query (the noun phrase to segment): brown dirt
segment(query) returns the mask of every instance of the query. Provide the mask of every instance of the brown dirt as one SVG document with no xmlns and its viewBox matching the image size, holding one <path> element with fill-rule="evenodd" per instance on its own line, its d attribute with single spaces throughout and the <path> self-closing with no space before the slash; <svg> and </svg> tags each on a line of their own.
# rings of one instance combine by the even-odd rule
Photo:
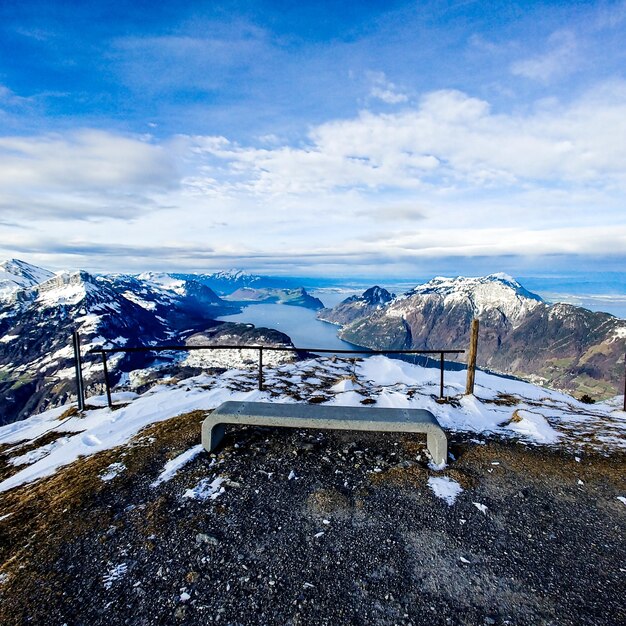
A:
<svg viewBox="0 0 626 626">
<path fill-rule="evenodd" d="M 249 428 L 228 430 L 223 446 L 216 455 L 200 455 L 158 490 L 149 486 L 167 461 L 197 443 L 204 412 L 194 412 L 151 426 L 126 445 L 82 459 L 49 478 L 0 495 L 0 508 L 11 515 L 0 522 L 0 573 L 9 575 L 0 586 L 0 624 L 21 624 L 204 624 L 220 616 L 225 624 L 410 624 L 416 625 L 533 624 L 614 626 L 626 613 L 617 567 L 623 560 L 626 516 L 616 496 L 626 494 L 625 455 L 582 455 L 578 463 L 570 453 L 491 437 L 481 446 L 471 435 L 453 434 L 449 447 L 456 459 L 441 473 L 459 482 L 464 491 L 452 507 L 435 497 L 426 484 L 434 472 L 426 465 L 422 438 L 349 432 L 321 433 Z M 226 492 L 215 501 L 186 501 L 180 495 L 200 480 L 218 475 L 226 478 Z M 109 588 L 102 584 L 113 564 L 128 563 L 128 577 Z M 107 483 L 99 477 L 113 462 L 125 464 L 126 470 Z M 190 592 L 190 602 L 180 602 L 181 588 Z M 485 503 L 486 515 L 477 510 L 473 502 Z M 288 479 L 289 470 L 295 469 L 297 479 Z"/>
</svg>

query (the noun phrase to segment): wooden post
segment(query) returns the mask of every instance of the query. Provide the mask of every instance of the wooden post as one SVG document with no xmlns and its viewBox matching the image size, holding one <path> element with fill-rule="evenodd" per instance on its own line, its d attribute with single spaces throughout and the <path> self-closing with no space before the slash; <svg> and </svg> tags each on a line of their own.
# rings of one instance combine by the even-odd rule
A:
<svg viewBox="0 0 626 626">
<path fill-rule="evenodd" d="M 466 387 L 465 393 L 469 395 L 474 393 L 475 374 L 476 366 L 477 352 L 479 328 L 479 319 L 473 319 L 472 321 L 469 352 L 468 359 L 468 363 Z"/>
<path fill-rule="evenodd" d="M 258 365 L 259 363 L 258 378 L 258 387 L 259 391 L 263 391 L 263 349 L 261 346 L 259 349 L 259 360 Z"/>
</svg>

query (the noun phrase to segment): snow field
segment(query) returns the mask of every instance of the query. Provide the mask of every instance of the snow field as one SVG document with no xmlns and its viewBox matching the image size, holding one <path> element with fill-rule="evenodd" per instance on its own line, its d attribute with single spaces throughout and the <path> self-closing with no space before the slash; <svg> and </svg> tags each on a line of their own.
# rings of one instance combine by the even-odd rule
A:
<svg viewBox="0 0 626 626">
<path fill-rule="evenodd" d="M 196 410 L 211 410 L 228 400 L 275 402 L 297 402 L 316 395 L 327 403 L 342 406 L 363 406 L 429 409 L 446 431 L 465 431 L 519 438 L 531 444 L 560 445 L 575 451 L 589 445 L 607 453 L 626 446 L 626 413 L 617 409 L 617 401 L 586 405 L 563 393 L 550 391 L 528 383 L 477 372 L 476 396 L 464 396 L 465 371 L 446 372 L 445 394 L 453 400 L 447 403 L 438 402 L 439 371 L 381 356 L 374 356 L 355 362 L 321 358 L 291 363 L 278 364 L 265 370 L 265 391 L 258 391 L 255 371 L 232 369 L 217 375 L 201 375 L 168 385 L 157 385 L 140 395 L 131 392 L 113 393 L 114 403 L 127 403 L 114 411 L 108 408 L 103 397 L 89 398 L 88 404 L 100 407 L 62 421 L 58 419 L 69 407 L 59 407 L 0 428 L 0 444 L 15 444 L 9 451 L 12 464 L 25 467 L 0 483 L 0 492 L 47 476 L 78 458 L 126 443 L 145 426 Z M 167 465 L 155 484 L 167 480 L 183 465 L 203 450 L 197 445 Z M 60 433 L 58 440 L 21 454 L 21 442 L 30 442 L 49 431 Z M 510 402 L 497 404 L 493 401 L 505 396 Z M 430 486 L 444 494 L 444 485 Z"/>
</svg>

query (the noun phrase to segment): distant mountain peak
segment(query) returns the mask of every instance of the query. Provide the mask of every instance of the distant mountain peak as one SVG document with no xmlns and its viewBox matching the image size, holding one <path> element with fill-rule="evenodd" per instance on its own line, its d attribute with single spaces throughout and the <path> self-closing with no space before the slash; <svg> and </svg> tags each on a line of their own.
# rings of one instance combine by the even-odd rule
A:
<svg viewBox="0 0 626 626">
<path fill-rule="evenodd" d="M 517 280 L 505 273 L 496 273 L 480 277 L 472 277 L 458 276 L 453 278 L 449 277 L 438 276 L 423 284 L 417 286 L 406 295 L 437 292 L 443 295 L 448 295 L 454 293 L 462 293 L 477 292 L 481 290 L 498 290 L 500 297 L 504 295 L 507 289 L 513 292 L 518 296 L 539 302 L 543 301 L 540 296 L 525 289 Z"/>
<path fill-rule="evenodd" d="M 360 298 L 364 300 L 371 305 L 383 305 L 388 303 L 394 298 L 394 294 L 392 294 L 387 290 L 381 287 L 377 286 L 373 286 L 365 291 Z"/>
<path fill-rule="evenodd" d="M 233 279 L 250 278 L 254 276 L 248 272 L 234 268 L 225 270 L 221 270 L 213 273 L 212 276 L 219 278 Z"/>
<path fill-rule="evenodd" d="M 13 258 L 0 263 L 0 301 L 7 300 L 13 296 L 18 290 L 32 287 L 45 281 L 53 277 L 53 273 L 43 268 L 39 267 L 18 259 Z"/>
<path fill-rule="evenodd" d="M 41 304 L 46 306 L 67 305 L 76 305 L 81 301 L 89 294 L 97 294 L 101 291 L 101 287 L 94 276 L 83 270 L 76 271 L 67 271 L 58 273 L 47 280 L 33 287 L 29 290 Z M 101 300 L 106 300 L 107 296 L 102 294 Z"/>
</svg>

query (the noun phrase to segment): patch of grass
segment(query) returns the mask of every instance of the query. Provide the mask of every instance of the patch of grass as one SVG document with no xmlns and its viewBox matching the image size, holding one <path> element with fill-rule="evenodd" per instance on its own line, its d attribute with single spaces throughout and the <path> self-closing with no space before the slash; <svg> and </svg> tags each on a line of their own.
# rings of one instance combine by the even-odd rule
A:
<svg viewBox="0 0 626 626">
<path fill-rule="evenodd" d="M 502 393 L 498 393 L 497 397 L 493 399 L 480 399 L 485 404 L 494 404 L 500 406 L 514 406 L 520 403 L 520 399 L 510 394 Z"/>
<path fill-rule="evenodd" d="M 618 490 L 626 490 L 626 475 L 623 470 L 626 459 L 626 453 L 615 451 L 608 457 L 595 453 L 586 452 L 581 463 L 575 461 L 574 456 L 564 450 L 543 446 L 524 446 L 513 440 L 496 438 L 492 435 L 485 445 L 478 445 L 471 442 L 457 443 L 454 448 L 458 460 L 451 465 L 451 469 L 462 471 L 468 476 L 479 478 L 495 466 L 490 465 L 495 461 L 499 462 L 499 471 L 505 470 L 509 475 L 523 476 L 525 480 L 551 484 L 564 483 L 573 484 L 576 477 L 590 483 L 598 481 L 608 481 Z"/>
<path fill-rule="evenodd" d="M 312 492 L 307 499 L 307 508 L 312 513 L 320 516 L 338 514 L 344 514 L 348 513 L 351 507 L 350 499 L 342 493 L 334 489 L 319 489 Z"/>
<path fill-rule="evenodd" d="M 511 417 L 504 425 L 507 425 L 511 423 L 521 423 L 524 418 L 520 415 L 518 410 L 516 409 L 513 413 Z"/>
<path fill-rule="evenodd" d="M 26 374 L 21 374 L 15 382 L 11 387 L 11 391 L 15 391 L 22 387 L 23 386 L 31 382 L 33 379 L 32 377 Z"/>
<path fill-rule="evenodd" d="M 72 417 L 80 414 L 80 413 L 77 407 L 73 406 L 71 407 L 70 407 L 65 411 L 58 417 L 58 421 L 62 421 L 70 417 Z"/>
<path fill-rule="evenodd" d="M 454 468 L 456 467 L 452 467 L 445 471 L 444 475 L 449 477 L 459 483 L 464 490 L 469 490 L 475 488 L 479 482 L 476 477 L 460 469 Z"/>
<path fill-rule="evenodd" d="M 603 380 L 596 380 L 587 375 L 579 375 L 571 381 L 571 385 L 576 392 L 582 395 L 588 395 L 596 399 L 601 399 L 614 396 L 617 392 L 615 385 Z"/>
<path fill-rule="evenodd" d="M 394 467 L 379 473 L 375 473 L 371 475 L 371 481 L 373 485 L 390 484 L 401 487 L 408 487 L 415 488 L 424 487 L 428 479 L 429 473 L 427 469 L 420 465 L 416 464 L 405 468 L 401 467 Z"/>
<path fill-rule="evenodd" d="M 194 411 L 144 428 L 127 444 L 86 457 L 78 459 L 68 466 L 61 468 L 52 476 L 13 489 L 0 495 L 0 511 L 11 516 L 0 521 L 0 571 L 8 573 L 22 566 L 18 576 L 27 576 L 27 566 L 37 550 L 37 536 L 46 536 L 48 547 L 65 541 L 80 529 L 72 530 L 66 521 L 71 518 L 74 524 L 88 523 L 86 514 L 80 513 L 93 510 L 103 491 L 110 489 L 118 491 L 121 498 L 134 481 L 157 476 L 168 459 L 200 442 L 200 425 L 207 411 Z M 99 476 L 114 462 L 122 462 L 126 467 L 123 484 L 115 480 L 104 482 Z M 97 525 L 105 529 L 109 523 L 108 512 Z M 95 532 L 92 519 L 88 531 Z M 60 436 L 66 433 L 51 433 L 47 436 Z"/>
</svg>

